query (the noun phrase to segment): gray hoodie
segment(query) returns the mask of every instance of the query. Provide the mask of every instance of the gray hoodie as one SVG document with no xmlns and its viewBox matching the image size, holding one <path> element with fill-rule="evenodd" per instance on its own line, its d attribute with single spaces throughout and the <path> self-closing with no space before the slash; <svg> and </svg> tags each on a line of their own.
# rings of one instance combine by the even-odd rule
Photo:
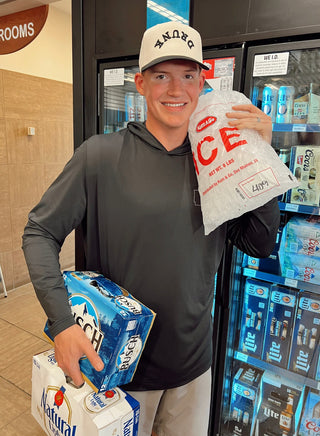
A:
<svg viewBox="0 0 320 436">
<path fill-rule="evenodd" d="M 23 237 L 23 247 L 31 278 L 38 297 L 48 317 L 51 333 L 54 336 L 74 323 L 70 310 L 59 264 L 59 252 L 65 238 L 75 227 L 81 225 L 84 236 L 86 270 L 98 271 L 125 288 L 139 300 L 155 311 L 157 315 L 133 381 L 126 389 L 142 390 L 171 388 L 187 383 L 207 370 L 211 366 L 212 314 L 214 279 L 220 262 L 227 238 L 244 252 L 257 257 L 268 256 L 273 248 L 279 223 L 279 209 L 276 199 L 261 207 L 221 226 L 205 237 L 190 144 L 188 140 L 169 153 L 141 123 L 130 123 L 126 129 L 114 134 L 93 136 L 79 147 L 60 175 L 47 191 L 39 203 L 30 213 Z M 223 208 L 223 204 L 216 204 L 216 214 Z"/>
</svg>

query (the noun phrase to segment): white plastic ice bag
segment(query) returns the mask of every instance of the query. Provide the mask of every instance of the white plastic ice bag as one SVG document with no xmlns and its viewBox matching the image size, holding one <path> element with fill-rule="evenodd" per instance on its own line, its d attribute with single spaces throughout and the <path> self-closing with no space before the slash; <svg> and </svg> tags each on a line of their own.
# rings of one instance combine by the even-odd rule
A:
<svg viewBox="0 0 320 436">
<path fill-rule="evenodd" d="M 232 106 L 239 104 L 251 104 L 250 100 L 241 93 L 236 91 L 212 91 L 200 97 L 198 105 L 191 117 L 189 127 L 189 135 L 198 182 L 205 233 L 207 235 L 221 224 L 244 213 L 258 208 L 273 198 L 300 184 L 286 165 L 282 162 L 273 148 L 254 130 L 249 129 L 239 130 L 228 125 L 229 120 L 225 114 L 233 111 Z"/>
</svg>

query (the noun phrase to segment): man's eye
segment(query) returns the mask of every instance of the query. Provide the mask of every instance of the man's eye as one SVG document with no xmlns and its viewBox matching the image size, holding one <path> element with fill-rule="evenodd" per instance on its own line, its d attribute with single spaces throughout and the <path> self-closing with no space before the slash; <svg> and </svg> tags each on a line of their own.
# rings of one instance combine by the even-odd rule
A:
<svg viewBox="0 0 320 436">
<path fill-rule="evenodd" d="M 188 74 L 187 73 L 186 78 L 190 80 L 194 79 L 194 75 L 192 74 Z"/>
<path fill-rule="evenodd" d="M 156 77 L 156 79 L 162 80 L 166 78 L 165 74 L 158 74 Z"/>
</svg>

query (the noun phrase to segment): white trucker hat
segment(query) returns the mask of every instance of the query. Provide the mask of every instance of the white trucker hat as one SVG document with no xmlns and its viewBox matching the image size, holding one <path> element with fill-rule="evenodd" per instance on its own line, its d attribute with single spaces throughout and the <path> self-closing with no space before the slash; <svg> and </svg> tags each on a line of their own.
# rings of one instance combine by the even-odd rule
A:
<svg viewBox="0 0 320 436">
<path fill-rule="evenodd" d="M 196 30 L 189 26 L 179 22 L 170 21 L 153 26 L 146 30 L 143 36 L 141 44 L 139 60 L 139 67 L 141 72 L 156 64 L 173 59 L 183 59 L 193 61 L 197 63 L 204 69 L 210 69 L 203 63 L 202 50 L 202 43 L 200 34 Z"/>
</svg>

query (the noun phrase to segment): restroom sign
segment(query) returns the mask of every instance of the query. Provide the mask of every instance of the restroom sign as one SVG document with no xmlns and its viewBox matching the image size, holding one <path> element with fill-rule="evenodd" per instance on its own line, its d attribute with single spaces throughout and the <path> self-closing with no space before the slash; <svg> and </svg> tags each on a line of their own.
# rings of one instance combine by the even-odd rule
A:
<svg viewBox="0 0 320 436">
<path fill-rule="evenodd" d="M 47 19 L 49 6 L 47 4 L 39 7 L 34 8 L 8 15 L 0 17 L 0 54 L 7 54 L 15 52 L 25 47 L 36 38 L 42 29 Z"/>
</svg>

